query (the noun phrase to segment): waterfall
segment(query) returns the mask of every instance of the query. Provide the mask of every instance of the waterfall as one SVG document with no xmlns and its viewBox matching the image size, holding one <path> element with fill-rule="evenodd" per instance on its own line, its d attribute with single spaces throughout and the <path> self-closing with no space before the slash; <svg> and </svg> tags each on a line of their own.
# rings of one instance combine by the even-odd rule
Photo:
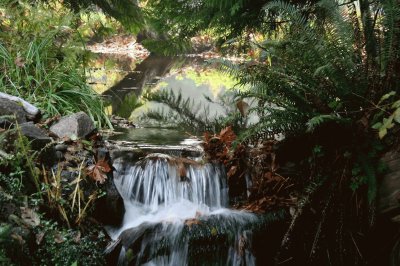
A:
<svg viewBox="0 0 400 266">
<path fill-rule="evenodd" d="M 201 233 L 197 233 L 193 228 L 204 228 L 212 236 L 217 236 L 220 232 L 232 237 L 224 238 L 229 243 L 226 254 L 226 258 L 220 258 L 224 265 L 255 265 L 255 259 L 251 252 L 251 232 L 245 229 L 246 225 L 257 221 L 257 217 L 253 214 L 246 212 L 228 209 L 228 190 L 225 173 L 222 167 L 210 163 L 202 164 L 186 159 L 176 158 L 162 154 L 151 154 L 142 160 L 133 164 L 126 163 L 122 160 L 115 160 L 113 165 L 115 169 L 114 182 L 124 202 L 125 208 L 125 214 L 121 227 L 111 232 L 111 236 L 115 241 L 119 241 L 122 246 L 119 258 L 119 265 L 168 265 L 172 266 L 189 265 L 189 247 L 192 239 L 196 237 L 201 239 Z M 210 265 L 197 262 L 196 265 Z M 216 261 L 213 265 L 221 265 Z"/>
</svg>

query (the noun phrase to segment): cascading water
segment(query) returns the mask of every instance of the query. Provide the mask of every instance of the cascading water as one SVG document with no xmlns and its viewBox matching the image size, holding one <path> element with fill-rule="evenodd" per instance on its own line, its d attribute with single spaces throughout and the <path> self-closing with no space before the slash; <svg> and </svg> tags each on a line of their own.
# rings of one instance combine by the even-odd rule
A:
<svg viewBox="0 0 400 266">
<path fill-rule="evenodd" d="M 134 164 L 128 164 L 122 160 L 114 160 L 115 171 L 114 182 L 124 201 L 125 213 L 122 226 L 111 233 L 113 239 L 121 242 L 121 250 L 118 265 L 170 265 L 176 266 L 194 264 L 189 262 L 189 248 L 192 238 L 199 238 L 198 234 L 192 229 L 191 224 L 214 224 L 215 226 L 205 226 L 211 236 L 215 236 L 224 231 L 228 236 L 224 245 L 228 245 L 226 254 L 224 259 L 221 254 L 216 254 L 220 262 L 211 262 L 214 265 L 255 265 L 255 259 L 250 250 L 251 232 L 245 228 L 247 224 L 257 222 L 257 217 L 253 214 L 246 212 L 228 209 L 228 190 L 223 169 L 215 164 L 201 164 L 185 159 L 179 159 L 161 154 L 151 154 L 141 161 Z M 211 265 L 210 261 L 205 263 L 196 260 L 195 265 Z"/>
</svg>

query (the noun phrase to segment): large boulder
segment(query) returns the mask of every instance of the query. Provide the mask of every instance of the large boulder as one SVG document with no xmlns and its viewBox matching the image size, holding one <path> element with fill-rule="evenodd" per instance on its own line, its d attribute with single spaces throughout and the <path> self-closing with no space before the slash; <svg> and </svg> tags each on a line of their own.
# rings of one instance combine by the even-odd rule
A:
<svg viewBox="0 0 400 266">
<path fill-rule="evenodd" d="M 57 123 L 50 127 L 50 131 L 57 136 L 61 138 L 65 137 L 69 138 L 73 138 L 74 136 L 78 138 L 84 138 L 94 131 L 95 129 L 94 123 L 90 117 L 86 113 L 82 112 L 78 112 L 69 116 L 61 118 Z"/>
</svg>

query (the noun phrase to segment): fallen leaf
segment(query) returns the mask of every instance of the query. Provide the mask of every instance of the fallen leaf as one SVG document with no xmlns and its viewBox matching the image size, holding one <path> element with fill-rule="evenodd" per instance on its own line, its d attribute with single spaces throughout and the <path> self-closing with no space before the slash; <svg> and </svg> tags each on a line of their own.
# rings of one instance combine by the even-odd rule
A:
<svg viewBox="0 0 400 266">
<path fill-rule="evenodd" d="M 31 209 L 25 207 L 21 207 L 21 217 L 25 224 L 31 227 L 35 227 L 39 225 L 40 223 L 40 219 L 37 213 L 35 212 Z"/>
<path fill-rule="evenodd" d="M 75 235 L 73 239 L 75 243 L 80 243 L 81 236 L 81 232 L 79 230 Z"/>
<path fill-rule="evenodd" d="M 190 227 L 194 225 L 201 224 L 201 222 L 199 220 L 195 219 L 190 219 L 185 221 L 185 225 L 189 226 Z"/>
<path fill-rule="evenodd" d="M 40 233 L 36 234 L 36 244 L 39 245 L 40 245 L 40 244 L 42 241 L 44 237 L 45 233 L 43 232 L 38 232 Z"/>
<path fill-rule="evenodd" d="M 17 67 L 23 67 L 25 66 L 25 62 L 23 58 L 19 57 L 17 57 L 14 62 Z"/>
<path fill-rule="evenodd" d="M 54 236 L 54 241 L 59 244 L 64 242 L 65 240 L 63 236 L 58 232 L 56 232 Z"/>
<path fill-rule="evenodd" d="M 245 117 L 247 116 L 249 108 L 249 104 L 242 100 L 240 100 L 236 102 L 236 105 L 242 116 Z"/>
<path fill-rule="evenodd" d="M 229 170 L 227 174 L 228 179 L 229 178 L 235 175 L 237 171 L 237 166 L 232 166 Z"/>
<path fill-rule="evenodd" d="M 106 181 L 107 177 L 107 173 L 111 171 L 111 167 L 110 166 L 106 160 L 100 160 L 94 165 L 90 165 L 92 166 L 87 167 L 87 173 L 92 179 L 101 184 L 102 184 Z"/>
</svg>

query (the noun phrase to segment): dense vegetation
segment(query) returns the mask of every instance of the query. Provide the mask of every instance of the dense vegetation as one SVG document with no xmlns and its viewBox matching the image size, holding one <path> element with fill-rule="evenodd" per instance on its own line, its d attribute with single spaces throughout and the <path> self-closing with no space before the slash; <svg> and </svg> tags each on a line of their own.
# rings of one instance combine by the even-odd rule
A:
<svg viewBox="0 0 400 266">
<path fill-rule="evenodd" d="M 146 31 L 146 46 L 159 52 L 186 51 L 193 36 L 204 35 L 213 40 L 216 47 L 224 51 L 250 55 L 251 60 L 238 64 L 219 60 L 222 72 L 234 76 L 237 81 L 234 95 L 229 95 L 221 102 L 232 112 L 228 117 L 212 120 L 193 114 L 192 101 L 177 95 L 162 93 L 147 95 L 147 99 L 169 104 L 175 112 L 171 117 L 193 128 L 218 132 L 223 129 L 215 139 L 206 134 L 206 149 L 223 148 L 223 155 L 214 154 L 213 159 L 226 163 L 230 184 L 243 185 L 246 159 L 251 156 L 254 147 L 267 147 L 269 153 L 276 148 L 267 171 L 254 177 L 259 185 L 251 201 L 257 203 L 261 199 L 279 198 L 264 209 L 281 207 L 283 201 L 297 199 L 292 216 L 275 259 L 276 264 L 287 263 L 297 265 L 358 265 L 389 262 L 388 251 L 381 249 L 379 239 L 386 229 L 378 226 L 382 219 L 377 213 L 377 206 L 379 183 L 385 168 L 380 159 L 385 151 L 398 149 L 398 125 L 400 121 L 400 4 L 398 0 L 312 1 L 223 0 L 177 1 L 173 0 L 125 1 L 71 1 L 60 3 L 56 1 L 8 1 L 1 6 L 0 29 L 0 87 L 2 91 L 23 97 L 41 107 L 49 117 L 84 110 L 102 126 L 108 123 L 101 98 L 86 85 L 83 67 L 85 53 L 75 47 L 83 47 L 88 37 L 79 12 L 84 8 L 88 12 L 96 11 L 95 4 L 108 14 L 118 19 L 130 32 Z M 0 202 L 17 204 L 13 194 L 22 198 L 29 183 L 38 187 L 37 174 L 25 147 L 30 145 L 18 136 L 14 145 L 15 155 L 3 160 L 0 169 L 7 169 L 7 173 L 0 176 L 1 195 Z M 96 252 L 94 257 L 78 257 L 77 243 L 89 246 L 89 237 L 75 241 L 77 232 L 58 229 L 55 223 L 50 221 L 40 224 L 37 236 L 46 231 L 45 241 L 51 249 L 41 249 L 38 254 L 48 254 L 61 247 L 51 242 L 62 235 L 67 255 L 53 257 L 52 263 L 70 263 L 87 260 L 87 263 L 105 263 Z M 18 238 L 9 242 L 11 232 L 8 224 L 0 225 L 0 262 L 9 262 L 8 256 L 14 256 L 5 246 L 16 245 Z M 274 195 L 276 183 L 269 179 L 283 176 L 291 189 L 284 195 Z M 69 223 L 62 211 L 61 199 L 53 199 L 59 223 Z M 38 204 L 51 186 L 37 189 L 31 200 Z M 234 189 L 236 196 L 245 198 L 245 188 Z M 391 236 L 389 247 L 398 245 L 399 237 Z M 256 123 L 248 124 L 245 119 L 253 115 L 259 118 Z M 252 106 L 245 106 L 249 99 L 257 103 Z M 26 175 L 32 177 L 30 181 L 22 182 Z M 276 145 L 276 137 L 285 139 Z M 21 258 L 21 264 L 25 263 L 28 255 Z M 45 262 L 34 256 L 35 263 Z M 221 143 L 209 143 L 217 138 Z M 165 118 L 154 113 L 152 117 Z"/>
<path fill-rule="evenodd" d="M 247 47 L 257 47 L 259 59 L 239 65 L 223 61 L 222 70 L 238 79 L 236 99 L 232 102 L 239 103 L 248 99 L 257 99 L 257 105 L 250 108 L 247 114 L 240 108 L 228 121 L 228 125 L 243 125 L 243 116 L 255 114 L 260 118 L 258 122 L 246 128 L 235 126 L 239 138 L 237 144 L 255 144 L 283 135 L 286 139 L 281 146 L 286 153 L 277 158 L 282 168 L 275 171 L 282 174 L 286 173 L 297 190 L 303 191 L 298 202 L 298 208 L 283 240 L 281 250 L 277 255 L 276 262 L 289 260 L 289 263 L 351 265 L 371 263 L 381 255 L 378 246 L 367 242 L 374 237 L 376 214 L 376 199 L 380 176 L 384 168 L 380 161 L 380 155 L 398 143 L 395 135 L 400 111 L 398 97 L 400 65 L 399 56 L 400 7 L 397 1 L 370 2 L 366 1 L 297 1 L 293 3 L 286 1 L 269 1 L 261 4 L 257 10 L 247 9 L 256 19 L 241 19 L 246 12 L 236 12 L 230 8 L 245 8 L 249 1 L 200 1 L 197 5 L 183 4 L 171 1 L 155 1 L 150 4 L 168 17 L 171 12 L 177 12 L 166 26 L 187 37 L 208 30 L 220 36 L 240 37 L 243 32 L 247 34 Z M 163 93 L 151 96 L 153 100 L 168 103 L 184 115 L 188 101 Z M 284 162 L 297 161 L 296 173 L 287 172 Z M 196 17 L 189 23 L 193 10 L 200 10 L 201 23 L 196 24 Z M 244 25 L 235 27 L 238 32 L 231 31 L 225 24 L 238 25 L 227 21 L 228 18 Z M 210 12 L 210 8 L 218 9 L 217 13 Z M 188 114 L 186 119 L 194 121 Z M 375 254 L 367 251 L 376 249 Z M 241 156 L 250 156 L 243 152 Z"/>
<path fill-rule="evenodd" d="M 86 222 L 86 214 L 93 212 L 93 200 L 105 194 L 100 187 L 85 188 L 84 196 L 80 183 L 90 184 L 82 165 L 70 165 L 78 174 L 74 184 L 69 184 L 61 176 L 61 169 L 67 167 L 59 165 L 58 170 L 48 166 L 55 160 L 54 154 L 48 152 L 48 147 L 38 150 L 33 148 L 34 143 L 30 142 L 21 132 L 19 125 L 10 128 L 4 121 L 13 117 L 0 117 L 2 124 L 0 131 L 0 264 L 17 265 L 69 265 L 78 263 L 84 265 L 101 265 L 105 263 L 102 251 L 106 243 L 106 237 L 100 226 Z M 108 32 L 106 28 L 111 25 L 118 27 L 119 23 L 102 15 L 89 12 L 74 13 L 56 1 L 45 3 L 38 2 L 33 4 L 27 1 L 2 1 L 0 5 L 0 91 L 23 98 L 41 109 L 44 120 L 50 121 L 55 117 L 80 111 L 84 111 L 96 122 L 98 127 L 107 127 L 111 125 L 105 112 L 102 98 L 87 85 L 84 65 L 88 54 L 83 48 L 88 40 Z M 92 143 L 86 142 L 86 151 L 93 153 Z M 69 197 L 67 191 L 74 191 L 74 197 Z M 80 164 L 84 159 L 71 155 L 74 160 L 79 158 Z"/>
</svg>

